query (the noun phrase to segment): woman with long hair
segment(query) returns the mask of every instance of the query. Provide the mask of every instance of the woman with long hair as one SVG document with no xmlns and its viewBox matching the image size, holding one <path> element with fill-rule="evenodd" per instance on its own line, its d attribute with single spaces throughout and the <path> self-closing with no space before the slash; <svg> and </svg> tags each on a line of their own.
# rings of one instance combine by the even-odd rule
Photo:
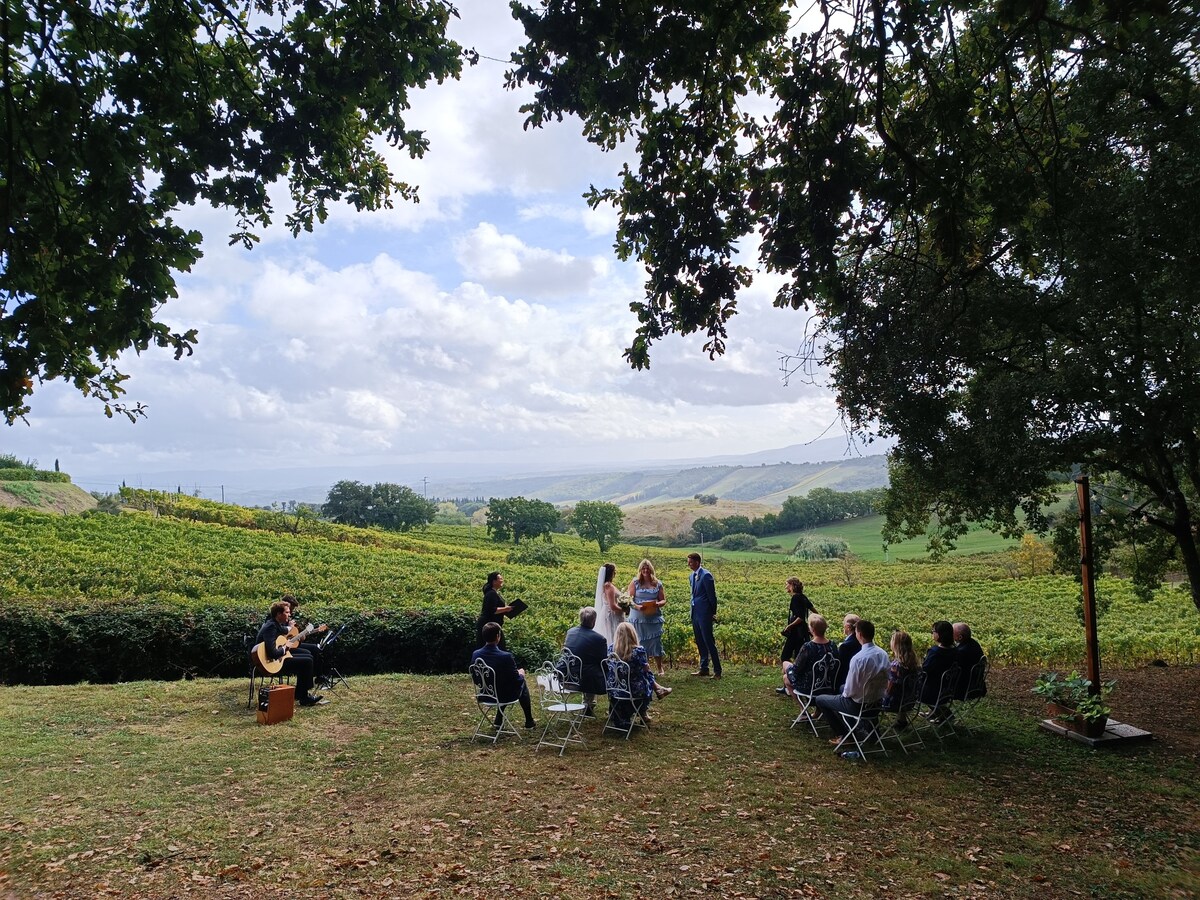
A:
<svg viewBox="0 0 1200 900">
<path fill-rule="evenodd" d="M 612 582 L 616 572 L 615 564 L 605 562 L 598 571 L 595 599 L 595 607 L 597 614 L 595 630 L 602 635 L 610 645 L 614 642 L 617 627 L 625 621 L 625 611 L 620 604 L 621 596 Z"/>
<path fill-rule="evenodd" d="M 916 657 L 911 636 L 903 630 L 898 630 L 892 633 L 890 644 L 892 659 L 888 671 L 888 681 L 882 701 L 882 709 L 897 711 L 896 728 L 906 727 L 908 709 L 901 708 L 905 681 L 909 678 L 918 676 L 920 665 Z"/>
<path fill-rule="evenodd" d="M 664 674 L 662 637 L 664 628 L 663 608 L 666 602 L 662 582 L 656 577 L 654 567 L 649 559 L 644 559 L 639 563 L 638 574 L 630 583 L 627 591 L 631 597 L 631 609 L 628 621 L 634 626 L 640 643 L 645 649 L 648 657 L 655 665 L 658 676 Z"/>
<path fill-rule="evenodd" d="M 645 722 L 649 722 L 647 710 L 652 698 L 656 696 L 663 697 L 670 693 L 671 689 L 657 685 L 649 665 L 645 649 L 638 643 L 636 631 L 630 623 L 624 622 L 617 627 L 612 647 L 612 653 L 619 659 L 628 664 L 630 673 L 630 691 L 638 713 Z"/>
</svg>

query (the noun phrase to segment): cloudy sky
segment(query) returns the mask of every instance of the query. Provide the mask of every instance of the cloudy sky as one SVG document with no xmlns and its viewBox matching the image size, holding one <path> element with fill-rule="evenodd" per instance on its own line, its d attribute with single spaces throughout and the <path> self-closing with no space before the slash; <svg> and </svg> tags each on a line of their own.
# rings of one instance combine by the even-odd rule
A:
<svg viewBox="0 0 1200 900">
<path fill-rule="evenodd" d="M 249 471 L 335 466 L 354 478 L 356 470 L 404 462 L 520 465 L 532 470 L 578 463 L 702 457 L 775 448 L 815 439 L 837 421 L 828 392 L 781 376 L 779 355 L 797 350 L 805 326 L 804 314 L 771 308 L 772 285 L 761 278 L 741 299 L 724 358 L 711 362 L 702 351 L 703 336 L 672 337 L 654 347 L 650 371 L 633 372 L 621 357 L 637 326 L 628 304 L 641 295 L 642 272 L 612 253 L 614 213 L 589 209 L 581 196 L 590 185 L 611 185 L 623 159 L 584 143 L 574 120 L 527 133 L 518 110 L 523 95 L 503 90 L 504 59 L 521 38 L 504 5 L 491 0 L 463 0 L 453 36 L 485 57 L 461 79 L 416 97 L 408 125 L 425 130 L 432 146 L 423 161 L 394 156 L 397 173 L 420 188 L 421 202 L 367 215 L 339 209 L 323 227 L 296 240 L 279 228 L 252 251 L 226 246 L 233 219 L 209 208 L 186 211 L 188 223 L 205 233 L 205 258 L 180 281 L 180 297 L 163 308 L 164 319 L 178 329 L 199 328 L 196 355 L 177 362 L 167 350 L 124 357 L 129 401 L 145 403 L 149 417 L 136 423 L 104 417 L 100 407 L 61 382 L 36 390 L 28 425 L 17 423 L 0 436 L 0 451 L 60 466 L 91 490 L 128 479 L 154 486 L 154 474 L 210 470 Z"/>
</svg>

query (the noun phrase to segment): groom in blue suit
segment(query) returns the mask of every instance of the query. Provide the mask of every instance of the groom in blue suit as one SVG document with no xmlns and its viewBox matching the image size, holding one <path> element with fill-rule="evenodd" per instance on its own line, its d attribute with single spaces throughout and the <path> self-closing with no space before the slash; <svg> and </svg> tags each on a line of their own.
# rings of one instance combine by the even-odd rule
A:
<svg viewBox="0 0 1200 900">
<path fill-rule="evenodd" d="M 688 566 L 692 570 L 691 581 L 691 618 L 695 639 L 699 654 L 699 670 L 691 674 L 701 677 L 709 677 L 709 662 L 711 657 L 713 678 L 720 678 L 722 673 L 721 665 L 713 631 L 718 604 L 713 575 L 702 567 L 701 555 L 692 552 L 687 558 Z"/>
</svg>

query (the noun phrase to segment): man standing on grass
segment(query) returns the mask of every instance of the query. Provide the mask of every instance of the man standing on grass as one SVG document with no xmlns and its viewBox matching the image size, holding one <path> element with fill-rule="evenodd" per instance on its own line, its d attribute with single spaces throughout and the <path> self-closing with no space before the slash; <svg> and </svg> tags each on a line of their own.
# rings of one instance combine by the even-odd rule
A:
<svg viewBox="0 0 1200 900">
<path fill-rule="evenodd" d="M 691 572 L 691 619 L 696 643 L 699 655 L 699 669 L 693 675 L 699 677 L 709 677 L 709 663 L 711 657 L 713 678 L 721 678 L 722 670 L 713 630 L 718 604 L 714 579 L 711 573 L 702 567 L 700 553 L 690 553 L 686 559 Z"/>
<path fill-rule="evenodd" d="M 890 661 L 887 652 L 873 643 L 875 628 L 872 622 L 864 619 L 857 622 L 855 629 L 860 649 L 851 660 L 848 674 L 841 694 L 819 695 L 813 701 L 835 734 L 841 736 L 847 734 L 847 726 L 839 713 L 857 714 L 863 704 L 879 701 L 886 687 L 886 677 Z M 840 737 L 832 740 L 835 744 L 840 741 Z"/>
</svg>

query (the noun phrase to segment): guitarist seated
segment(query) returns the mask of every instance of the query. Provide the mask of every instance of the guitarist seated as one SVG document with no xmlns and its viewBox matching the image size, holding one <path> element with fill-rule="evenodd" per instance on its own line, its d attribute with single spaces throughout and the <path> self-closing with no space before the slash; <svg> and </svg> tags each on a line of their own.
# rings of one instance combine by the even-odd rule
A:
<svg viewBox="0 0 1200 900">
<path fill-rule="evenodd" d="M 283 659 L 282 673 L 296 676 L 296 692 L 300 706 L 310 706 L 329 703 L 319 695 L 312 694 L 314 664 L 312 656 L 306 653 L 292 653 L 300 643 L 296 640 L 287 640 L 290 628 L 290 607 L 282 600 L 271 605 L 270 616 L 262 625 L 257 636 L 257 642 L 263 645 L 266 655 L 273 660 Z"/>
<path fill-rule="evenodd" d="M 314 680 L 318 686 L 328 686 L 328 666 L 324 659 L 323 648 L 319 645 L 317 637 L 307 643 L 305 639 L 311 634 L 321 635 L 330 628 L 326 623 L 315 627 L 310 624 L 309 628 L 301 631 L 297 623 L 299 602 L 293 595 L 287 594 L 282 597 L 280 601 L 289 606 L 289 636 L 301 642 L 297 648 L 293 651 L 294 655 L 306 653 L 313 658 L 314 666 Z"/>
</svg>

